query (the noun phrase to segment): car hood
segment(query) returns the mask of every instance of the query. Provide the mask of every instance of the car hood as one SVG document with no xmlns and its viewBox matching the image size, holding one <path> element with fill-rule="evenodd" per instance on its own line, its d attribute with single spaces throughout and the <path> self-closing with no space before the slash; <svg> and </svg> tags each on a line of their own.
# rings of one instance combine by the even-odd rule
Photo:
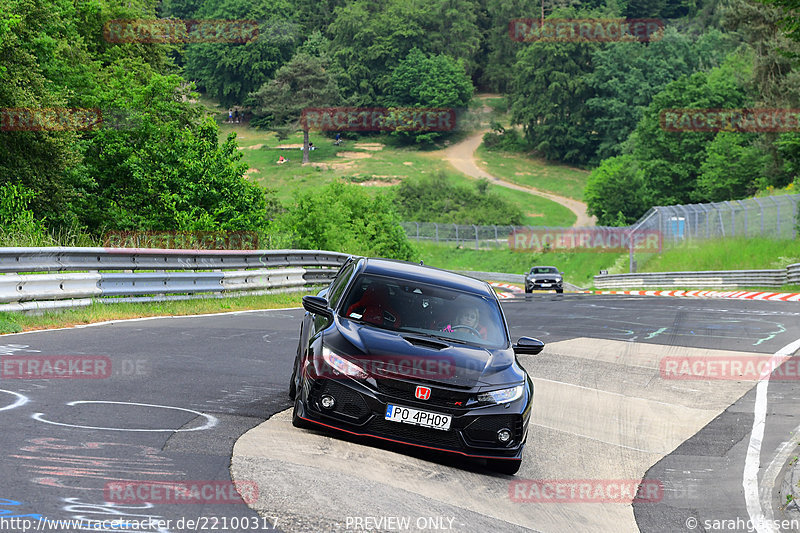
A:
<svg viewBox="0 0 800 533">
<path fill-rule="evenodd" d="M 562 278 L 561 274 L 553 273 L 548 273 L 544 274 L 527 274 L 526 278 L 530 279 L 547 278 L 547 279 L 556 278 Z"/>
<path fill-rule="evenodd" d="M 337 319 L 337 326 L 325 338 L 325 344 L 362 366 L 374 377 L 413 379 L 439 383 L 444 386 L 470 388 L 515 382 L 521 379 L 521 372 L 514 370 L 514 358 L 512 349 L 489 349 L 477 346 L 450 342 L 413 333 L 396 332 L 368 326 L 349 319 Z"/>
</svg>

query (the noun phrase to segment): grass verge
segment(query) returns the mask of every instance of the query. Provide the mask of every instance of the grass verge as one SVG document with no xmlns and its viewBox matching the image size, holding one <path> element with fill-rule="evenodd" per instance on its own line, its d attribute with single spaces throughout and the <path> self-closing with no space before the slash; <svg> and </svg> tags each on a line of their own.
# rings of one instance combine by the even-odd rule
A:
<svg viewBox="0 0 800 533">
<path fill-rule="evenodd" d="M 473 248 L 448 246 L 429 243 L 415 243 L 419 252 L 419 257 L 428 265 L 451 270 L 461 270 L 525 274 L 533 265 L 552 265 L 564 272 L 566 281 L 581 287 L 590 287 L 593 283 L 593 277 L 602 269 L 607 269 L 622 257 L 618 254 L 583 252 L 568 253 L 560 252 L 537 253 L 533 252 L 517 252 L 506 248 L 487 250 L 477 250 Z"/>
<path fill-rule="evenodd" d="M 301 305 L 302 296 L 306 294 L 315 294 L 317 290 L 310 291 L 224 298 L 199 299 L 178 301 L 108 304 L 97 302 L 85 307 L 48 311 L 36 314 L 1 312 L 0 317 L 0 334 L 43 329 L 59 328 L 115 320 L 155 316 L 175 316 L 292 307 L 297 307 Z"/>
<path fill-rule="evenodd" d="M 487 150 L 482 144 L 475 153 L 477 164 L 489 173 L 496 177 L 515 184 L 532 187 L 544 191 L 582 201 L 585 188 L 590 172 L 559 164 L 521 154 Z"/>
<path fill-rule="evenodd" d="M 649 258 L 642 257 L 639 261 L 639 272 L 657 272 L 723 270 L 781 269 L 791 264 L 800 263 L 800 240 L 741 239 L 734 238 L 722 240 L 689 242 L 664 251 Z"/>
</svg>

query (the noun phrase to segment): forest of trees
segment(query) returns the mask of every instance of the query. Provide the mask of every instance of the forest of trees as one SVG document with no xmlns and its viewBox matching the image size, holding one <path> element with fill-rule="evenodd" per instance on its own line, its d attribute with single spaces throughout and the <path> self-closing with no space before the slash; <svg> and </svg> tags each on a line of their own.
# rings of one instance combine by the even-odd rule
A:
<svg viewBox="0 0 800 533">
<path fill-rule="evenodd" d="M 632 222 L 652 205 L 737 199 L 797 181 L 800 173 L 800 132 L 669 132 L 660 126 L 660 112 L 672 108 L 800 108 L 799 31 L 797 0 L 631 0 L 437 0 L 11 0 L 0 0 L 0 109 L 39 108 L 98 108 L 118 120 L 88 131 L 0 131 L 0 226 L 33 224 L 38 229 L 72 228 L 95 235 L 118 229 L 196 230 L 261 228 L 276 223 L 281 208 L 273 193 L 249 182 L 234 139 L 218 142 L 218 127 L 195 102 L 195 89 L 227 106 L 246 106 L 254 113 L 253 124 L 284 133 L 301 105 L 466 107 L 476 90 L 506 94 L 512 122 L 523 127 L 523 138 L 496 144 L 593 170 L 584 197 L 601 224 L 618 225 Z M 548 18 L 657 18 L 666 22 L 663 34 L 650 42 L 519 42 L 508 35 L 511 19 L 539 16 L 543 4 Z M 103 35 L 108 21 L 156 18 L 252 20 L 258 23 L 258 37 L 243 43 L 215 42 L 168 43 L 114 42 Z M 442 134 L 405 134 L 409 143 L 436 143 Z M 303 217 L 280 215 L 295 232 Z M 325 193 L 350 196 L 335 188 Z"/>
</svg>

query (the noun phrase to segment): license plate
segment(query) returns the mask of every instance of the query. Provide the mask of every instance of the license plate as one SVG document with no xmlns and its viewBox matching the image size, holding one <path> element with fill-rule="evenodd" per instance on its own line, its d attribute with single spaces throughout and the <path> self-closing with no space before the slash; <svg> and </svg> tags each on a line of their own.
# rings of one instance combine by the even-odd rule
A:
<svg viewBox="0 0 800 533">
<path fill-rule="evenodd" d="M 405 407 L 389 404 L 386 411 L 385 419 L 390 421 L 410 424 L 442 430 L 449 430 L 452 417 L 448 415 L 441 414 Z"/>
<path fill-rule="evenodd" d="M 552 285 L 549 283 L 541 283 L 540 285 L 543 287 L 548 287 Z"/>
</svg>

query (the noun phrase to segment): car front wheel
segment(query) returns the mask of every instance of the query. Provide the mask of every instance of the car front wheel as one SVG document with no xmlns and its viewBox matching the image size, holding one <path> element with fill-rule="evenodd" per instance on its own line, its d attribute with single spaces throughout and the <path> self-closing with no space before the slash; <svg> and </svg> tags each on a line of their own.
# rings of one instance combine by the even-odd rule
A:
<svg viewBox="0 0 800 533">
<path fill-rule="evenodd" d="M 299 395 L 295 400 L 295 402 L 292 413 L 292 425 L 297 428 L 303 429 L 307 429 L 313 426 L 308 422 L 304 419 L 299 416 L 299 406 L 300 400 Z"/>
</svg>

